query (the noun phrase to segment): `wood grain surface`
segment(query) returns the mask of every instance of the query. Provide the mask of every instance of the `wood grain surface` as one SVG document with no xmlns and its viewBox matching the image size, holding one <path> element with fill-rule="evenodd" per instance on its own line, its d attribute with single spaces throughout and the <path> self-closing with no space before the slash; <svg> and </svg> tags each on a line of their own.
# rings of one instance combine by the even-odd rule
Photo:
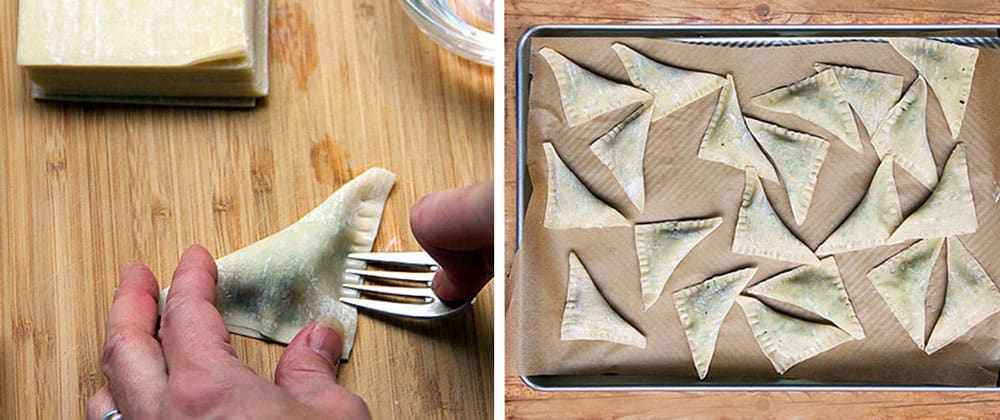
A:
<svg viewBox="0 0 1000 420">
<path fill-rule="evenodd" d="M 534 25 L 563 23 L 568 24 L 764 24 L 997 23 L 1000 19 L 1000 0 L 930 0 L 906 1 L 876 0 L 861 2 L 837 0 L 804 2 L 791 0 L 755 1 L 670 0 L 656 1 L 586 2 L 571 0 L 510 0 L 505 5 L 505 91 L 504 188 L 507 199 L 505 203 L 505 274 L 509 277 L 514 254 L 516 170 L 515 90 L 514 75 L 517 42 L 523 32 Z M 787 417 L 839 418 L 864 417 L 997 418 L 1000 414 L 1000 397 L 995 393 L 869 392 L 539 392 L 527 388 L 517 376 L 516 355 L 512 349 L 513 331 L 508 330 L 506 350 L 505 410 L 507 418 L 545 418 L 690 417 L 695 416 L 780 418 Z M 509 303 L 511 287 L 509 281 L 504 301 Z"/>
<path fill-rule="evenodd" d="M 28 81 L 15 62 L 18 1 L 6 1 L 0 7 L 0 377 L 0 419 L 81 419 L 87 398 L 106 381 L 99 367 L 105 320 L 120 269 L 132 261 L 147 263 L 165 286 L 183 249 L 198 242 L 219 256 L 256 241 L 292 223 L 344 183 L 372 166 L 386 167 L 398 175 L 374 249 L 382 251 L 418 249 L 408 227 L 409 208 L 422 194 L 490 179 L 493 171 L 493 70 L 456 57 L 431 42 L 410 21 L 397 2 L 271 0 L 271 95 L 254 110 L 190 109 L 38 103 L 30 99 Z M 375 418 L 489 418 L 493 406 L 493 290 L 487 288 L 472 309 L 446 320 L 416 323 L 363 313 L 352 359 L 340 369 L 340 382 L 366 400 Z M 233 336 L 235 351 L 259 374 L 269 378 L 284 346 Z"/>
</svg>

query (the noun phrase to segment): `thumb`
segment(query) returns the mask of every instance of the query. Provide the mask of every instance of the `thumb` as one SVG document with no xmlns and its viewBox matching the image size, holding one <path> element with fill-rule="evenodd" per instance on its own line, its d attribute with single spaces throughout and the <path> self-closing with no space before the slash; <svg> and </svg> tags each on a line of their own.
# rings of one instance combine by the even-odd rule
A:
<svg viewBox="0 0 1000 420">
<path fill-rule="evenodd" d="M 343 326 L 336 320 L 309 324 L 295 336 L 283 353 L 275 372 L 275 383 L 290 393 L 295 399 L 320 411 L 331 415 L 336 413 L 345 418 L 370 418 L 368 409 L 363 400 L 337 384 L 336 377 L 339 367 L 343 344 Z"/>
<path fill-rule="evenodd" d="M 343 328 L 338 321 L 333 321 L 327 324 L 318 322 L 309 325 L 301 330 L 293 339 L 285 349 L 277 365 L 275 373 L 275 383 L 297 397 L 312 393 L 315 389 L 335 386 L 343 344 Z"/>
</svg>

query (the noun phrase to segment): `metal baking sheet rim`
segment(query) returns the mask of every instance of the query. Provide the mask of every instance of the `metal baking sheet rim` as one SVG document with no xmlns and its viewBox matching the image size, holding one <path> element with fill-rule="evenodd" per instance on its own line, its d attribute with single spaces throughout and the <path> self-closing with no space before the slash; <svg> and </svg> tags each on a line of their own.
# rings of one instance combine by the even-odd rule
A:
<svg viewBox="0 0 1000 420">
<path fill-rule="evenodd" d="M 533 37 L 550 36 L 605 37 L 612 36 L 641 36 L 676 39 L 681 35 L 688 36 L 682 40 L 693 42 L 699 40 L 723 42 L 760 36 L 765 40 L 793 36 L 806 41 L 815 41 L 823 35 L 841 38 L 850 33 L 859 37 L 890 33 L 931 36 L 933 32 L 995 30 L 1000 41 L 1000 24 L 985 25 L 544 25 L 534 26 L 525 31 L 518 41 L 516 61 L 516 133 L 517 137 L 516 200 L 516 248 L 520 247 L 528 186 L 526 182 L 527 166 L 525 153 L 527 130 L 527 113 L 530 76 L 527 57 L 530 53 L 530 41 Z M 936 391 L 959 392 L 1000 392 L 1000 383 L 995 387 L 969 387 L 922 385 L 865 384 L 833 384 L 786 379 L 754 385 L 725 384 L 693 381 L 686 378 L 645 377 L 610 375 L 587 376 L 577 375 L 522 376 L 521 380 L 528 387 L 538 391 L 718 391 L 722 392 L 755 391 L 898 391 L 913 392 Z"/>
</svg>

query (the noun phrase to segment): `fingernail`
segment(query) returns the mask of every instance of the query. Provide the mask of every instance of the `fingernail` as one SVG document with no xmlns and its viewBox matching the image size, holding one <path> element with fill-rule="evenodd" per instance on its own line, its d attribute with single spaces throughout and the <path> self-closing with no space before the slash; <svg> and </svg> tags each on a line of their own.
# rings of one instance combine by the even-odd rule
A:
<svg viewBox="0 0 1000 420">
<path fill-rule="evenodd" d="M 439 298 L 446 301 L 455 301 L 463 299 L 459 296 L 456 297 L 457 291 L 453 284 L 447 279 L 447 275 L 443 272 L 439 271 L 434 277 L 432 285 L 432 289 Z"/>
<path fill-rule="evenodd" d="M 309 346 L 311 350 L 323 358 L 332 365 L 336 366 L 339 362 L 342 351 L 344 328 L 340 322 L 336 320 L 326 320 L 317 323 L 310 335 L 309 340 Z"/>
</svg>

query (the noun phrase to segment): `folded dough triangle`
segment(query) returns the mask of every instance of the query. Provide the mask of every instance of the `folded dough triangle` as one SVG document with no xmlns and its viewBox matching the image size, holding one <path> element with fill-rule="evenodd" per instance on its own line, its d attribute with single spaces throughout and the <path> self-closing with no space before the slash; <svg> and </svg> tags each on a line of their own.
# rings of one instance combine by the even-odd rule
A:
<svg viewBox="0 0 1000 420">
<path fill-rule="evenodd" d="M 674 303 L 681 321 L 700 380 L 704 379 L 707 375 L 723 322 L 740 293 L 756 273 L 757 268 L 747 268 L 713 277 L 700 283 L 672 293 Z"/>
<path fill-rule="evenodd" d="M 759 178 L 752 167 L 746 170 L 746 184 L 739 213 L 732 245 L 732 251 L 739 254 L 758 256 L 803 264 L 816 264 L 820 262 L 812 251 L 796 237 L 789 230 L 777 215 L 767 198 Z"/>
<path fill-rule="evenodd" d="M 647 310 L 658 300 L 664 287 L 675 269 L 697 244 L 716 229 L 723 222 L 721 217 L 684 221 L 670 221 L 635 225 L 635 241 L 640 270 L 640 283 L 644 305 Z"/>
<path fill-rule="evenodd" d="M 727 82 L 723 87 L 718 101 L 699 147 L 698 158 L 705 160 L 717 162 L 742 170 L 751 167 L 756 168 L 764 179 L 778 182 L 778 178 L 771 164 L 761 150 L 748 129 L 740 107 L 732 75 L 727 75 Z"/>
<path fill-rule="evenodd" d="M 688 105 L 720 88 L 726 83 L 726 79 L 714 74 L 683 69 L 664 64 L 653 60 L 622 44 L 617 43 L 612 46 L 625 68 L 632 83 L 637 86 L 653 94 L 654 100 L 652 121 L 656 121 Z"/>
<path fill-rule="evenodd" d="M 979 52 L 977 48 L 918 38 L 897 38 L 888 40 L 892 47 L 911 63 L 917 70 L 919 74 L 925 78 L 938 99 L 952 135 L 953 139 L 957 139 L 960 131 L 970 94 L 976 64 Z"/>
<path fill-rule="evenodd" d="M 596 286 L 591 277 L 574 252 L 569 253 L 569 276 L 566 303 L 563 314 L 560 339 L 564 341 L 569 340 L 597 340 L 613 342 L 642 348 L 646 347 L 646 338 L 637 330 L 620 316 L 610 305 Z"/>
<path fill-rule="evenodd" d="M 775 112 L 790 114 L 811 122 L 828 131 L 853 149 L 859 152 L 863 151 L 860 136 L 845 92 L 838 81 L 835 72 L 831 69 L 822 71 L 792 84 L 752 98 L 750 103 Z"/>
<path fill-rule="evenodd" d="M 779 126 L 747 117 L 747 124 L 759 144 L 771 159 L 786 189 L 796 223 L 800 225 L 805 221 L 813 195 L 818 174 L 828 151 L 829 143 L 821 138 L 789 130 Z"/>
<path fill-rule="evenodd" d="M 954 236 L 974 232 L 978 229 L 978 224 L 968 172 L 965 143 L 959 143 L 954 149 L 945 166 L 939 181 L 928 198 L 919 208 L 906 218 L 890 237 L 889 243 L 899 243 L 910 239 Z"/>
<path fill-rule="evenodd" d="M 652 96 L 648 93 L 634 87 L 612 81 L 597 75 L 583 68 L 552 49 L 543 48 L 538 52 L 550 66 L 557 82 L 567 123 L 570 127 L 578 125 L 606 113 L 637 102 L 646 102 L 652 100 Z"/>
<path fill-rule="evenodd" d="M 880 158 L 891 156 L 898 165 L 906 170 L 927 188 L 932 188 L 937 181 L 937 171 L 928 141 L 926 126 L 926 84 L 923 78 L 919 78 L 914 81 L 901 99 L 892 107 L 871 137 L 871 142 Z"/>
<path fill-rule="evenodd" d="M 947 241 L 948 255 L 947 254 L 948 274 L 945 303 L 941 313 L 930 336 L 925 350 L 927 354 L 931 354 L 950 344 L 980 323 L 1000 311 L 1000 292 L 988 274 L 979 263 L 956 237 L 949 237 Z"/>
<path fill-rule="evenodd" d="M 550 143 L 546 141 L 543 145 L 547 163 L 547 196 L 544 221 L 544 227 L 551 229 L 589 228 L 620 226 L 630 226 L 629 222 L 617 211 L 593 195 L 590 191 L 564 163 Z"/>
<path fill-rule="evenodd" d="M 637 117 L 625 123 L 620 130 L 613 130 L 591 144 L 590 149 L 600 161 L 607 166 L 632 203 L 641 212 L 643 208 L 645 195 L 644 182 L 644 156 L 649 126 L 653 112 L 651 106 L 647 106 L 645 110 Z"/>
<path fill-rule="evenodd" d="M 797 306 L 828 320 L 849 334 L 855 339 L 863 339 L 865 335 L 864 329 L 857 317 L 846 290 L 834 257 L 826 257 L 818 265 L 804 266 L 782 273 L 755 285 L 747 290 L 751 294 L 772 299 Z"/>
<path fill-rule="evenodd" d="M 814 68 L 817 72 L 832 69 L 845 93 L 851 107 L 859 117 L 868 132 L 872 133 L 902 93 L 905 78 L 899 75 L 866 70 L 861 68 L 842 66 L 820 63 L 815 63 Z"/>
<path fill-rule="evenodd" d="M 297 222 L 274 234 L 217 260 L 218 274 L 216 305 L 230 332 L 251 337 L 287 343 L 303 328 L 311 322 L 326 319 L 338 319 L 345 328 L 343 358 L 347 359 L 352 348 L 357 326 L 357 309 L 338 301 L 341 296 L 357 297 L 357 292 L 346 291 L 341 285 L 347 283 L 360 284 L 359 276 L 345 273 L 346 268 L 364 269 L 364 263 L 346 257 L 351 252 L 370 252 L 379 227 L 385 203 L 395 180 L 395 174 L 380 168 L 372 168 L 343 186 Z M 165 303 L 169 288 L 162 290 L 161 305 Z"/>
<path fill-rule="evenodd" d="M 816 250 L 816 254 L 821 256 L 865 249 L 886 245 L 891 234 L 902 221 L 901 209 L 893 174 L 893 157 L 887 157 L 879 164 L 865 195 L 852 212 L 840 225 Z"/>
<path fill-rule="evenodd" d="M 868 272 L 867 276 L 879 294 L 889 307 L 892 313 L 919 348 L 924 350 L 925 318 L 925 301 L 934 265 L 938 258 L 944 239 L 939 237 L 920 241 L 903 250 Z"/>
<path fill-rule="evenodd" d="M 851 340 L 851 336 L 839 328 L 830 325 L 802 320 L 775 311 L 756 299 L 745 296 L 738 296 L 737 301 L 746 316 L 758 345 L 778 373 L 782 374 L 795 365 L 829 350 Z"/>
</svg>

